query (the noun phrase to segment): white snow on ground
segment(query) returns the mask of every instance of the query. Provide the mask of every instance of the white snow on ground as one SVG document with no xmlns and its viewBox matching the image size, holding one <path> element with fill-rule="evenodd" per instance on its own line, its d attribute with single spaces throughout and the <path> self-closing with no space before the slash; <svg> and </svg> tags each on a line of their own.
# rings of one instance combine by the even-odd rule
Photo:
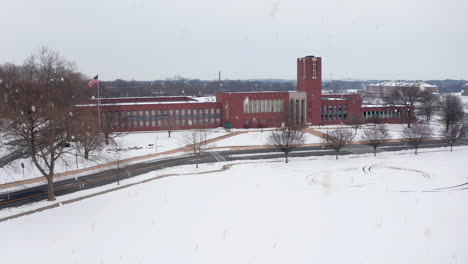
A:
<svg viewBox="0 0 468 264">
<path fill-rule="evenodd" d="M 157 152 L 162 152 L 182 147 L 185 145 L 183 139 L 185 134 L 189 133 L 189 129 L 188 131 L 175 131 L 171 133 L 171 137 L 169 139 L 167 131 L 154 132 L 150 132 L 130 133 L 123 136 L 114 138 L 118 145 L 135 148 L 130 155 L 133 157 L 145 155 L 152 154 L 156 152 L 153 146 L 149 146 L 150 144 L 154 145 L 157 141 Z M 207 139 L 210 139 L 230 134 L 223 129 L 209 129 L 207 133 Z"/>
<path fill-rule="evenodd" d="M 19 149 L 19 147 L 17 146 L 8 145 L 7 143 L 15 139 L 5 133 L 0 126 L 0 157 L 2 157 L 16 150 L 17 149 Z"/>
<path fill-rule="evenodd" d="M 232 137 L 221 140 L 215 143 L 217 147 L 238 146 L 254 146 L 265 145 L 270 134 L 271 134 L 271 130 L 267 130 L 262 133 L 261 131 L 250 132 L 242 134 L 237 135 Z M 308 133 L 305 133 L 305 137 L 306 139 L 305 144 L 317 143 L 321 143 L 321 139 L 319 137 L 312 135 Z"/>
<path fill-rule="evenodd" d="M 84 159 L 81 155 L 75 156 L 75 152 L 74 148 L 70 148 L 70 153 L 65 153 L 62 160 L 58 160 L 55 171 L 58 173 L 95 166 L 101 164 L 112 162 L 118 159 L 122 160 L 134 157 L 157 153 L 179 148 L 184 146 L 183 138 L 187 131 L 175 131 L 171 133 L 170 139 L 166 130 L 158 132 L 139 132 L 129 133 L 114 139 L 116 143 L 112 145 L 105 146 L 103 150 L 91 153 L 92 157 L 88 160 Z M 40 177 L 42 176 L 35 166 L 30 158 L 18 159 L 12 162 L 3 168 L 0 168 L 0 184 Z M 209 139 L 225 135 L 228 133 L 223 129 L 210 129 L 207 135 L 207 139 Z M 23 178 L 22 162 L 25 166 Z M 120 149 L 120 152 L 116 152 L 115 149 Z M 157 149 L 153 146 L 157 143 Z M 121 153 L 118 157 L 115 153 Z"/>
<path fill-rule="evenodd" d="M 388 129 L 390 139 L 401 139 L 403 138 L 401 134 L 407 126 L 407 124 L 382 124 Z M 347 125 L 330 125 L 326 126 L 321 126 L 320 128 L 317 126 L 313 126 L 314 129 L 323 133 L 326 133 L 334 129 L 341 128 L 348 128 L 354 130 L 351 126 Z M 443 129 L 443 125 L 440 122 L 432 121 L 428 123 L 432 129 L 432 137 L 441 137 L 440 131 Z M 360 127 L 356 132 L 355 141 L 359 141 L 362 140 L 363 133 L 364 129 L 370 128 L 374 128 L 376 126 L 373 124 L 365 124 Z"/>
<path fill-rule="evenodd" d="M 468 181 L 467 147 L 457 147 L 452 154 L 445 148 L 425 150 L 416 156 L 409 151 L 382 153 L 375 158 L 370 155 L 340 157 L 337 162 L 333 156 L 294 159 L 287 165 L 280 159 L 270 162 L 235 165 L 225 172 L 171 177 L 117 191 L 20 218 L 0 223 L 2 263 L 213 263 L 423 263 L 466 263 L 468 259 L 468 213 L 466 209 L 468 197 L 467 185 L 455 187 Z M 195 172 L 194 165 L 150 173 L 154 176 L 167 173 Z"/>
</svg>

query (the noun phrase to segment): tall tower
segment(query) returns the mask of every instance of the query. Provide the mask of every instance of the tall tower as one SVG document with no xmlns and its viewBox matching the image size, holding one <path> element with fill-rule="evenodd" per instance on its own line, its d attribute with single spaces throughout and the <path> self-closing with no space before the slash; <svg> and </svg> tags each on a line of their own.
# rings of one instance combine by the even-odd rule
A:
<svg viewBox="0 0 468 264">
<path fill-rule="evenodd" d="M 321 57 L 309 56 L 305 56 L 305 57 L 297 59 L 297 91 L 302 92 L 306 92 L 307 98 L 307 121 L 314 125 L 318 125 L 320 121 L 321 96 L 322 82 L 322 76 Z"/>
</svg>

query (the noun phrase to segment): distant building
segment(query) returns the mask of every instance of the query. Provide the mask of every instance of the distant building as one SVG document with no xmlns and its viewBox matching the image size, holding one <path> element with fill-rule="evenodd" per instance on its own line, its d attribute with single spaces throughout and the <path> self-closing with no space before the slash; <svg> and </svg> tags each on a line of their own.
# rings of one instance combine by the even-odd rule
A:
<svg viewBox="0 0 468 264">
<path fill-rule="evenodd" d="M 468 83 L 467 83 L 462 86 L 462 90 L 461 92 L 462 96 L 468 96 Z"/>
<path fill-rule="evenodd" d="M 384 98 L 390 95 L 397 89 L 403 87 L 414 89 L 418 89 L 422 91 L 426 91 L 438 93 L 440 89 L 436 86 L 422 82 L 381 82 L 383 83 L 371 84 L 366 86 L 366 91 L 365 95 L 370 98 Z"/>
<path fill-rule="evenodd" d="M 404 122 L 406 108 L 381 105 L 363 105 L 363 94 L 322 94 L 322 58 L 313 56 L 308 56 L 297 59 L 297 92 L 224 92 L 216 94 L 216 101 L 201 101 L 196 98 L 183 96 L 173 97 L 149 97 L 101 99 L 99 111 L 111 117 L 117 131 L 141 131 L 154 130 L 183 129 L 224 127 L 229 128 L 245 128 L 278 127 L 288 123 L 308 125 L 346 124 L 355 116 L 368 120 L 377 118 L 385 123 L 399 123 Z M 80 107 L 91 107 L 97 112 L 97 101 L 93 100 L 88 104 Z"/>
</svg>

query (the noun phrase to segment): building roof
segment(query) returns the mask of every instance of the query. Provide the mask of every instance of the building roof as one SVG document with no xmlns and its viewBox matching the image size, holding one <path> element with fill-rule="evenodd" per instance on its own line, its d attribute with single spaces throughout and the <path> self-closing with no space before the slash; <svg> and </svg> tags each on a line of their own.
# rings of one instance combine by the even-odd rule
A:
<svg viewBox="0 0 468 264">
<path fill-rule="evenodd" d="M 369 84 L 369 86 L 374 86 L 393 87 L 410 87 L 429 88 L 437 88 L 437 86 L 423 82 L 408 82 L 390 81 L 385 81 L 387 82 L 383 82 L 374 84 Z"/>
</svg>

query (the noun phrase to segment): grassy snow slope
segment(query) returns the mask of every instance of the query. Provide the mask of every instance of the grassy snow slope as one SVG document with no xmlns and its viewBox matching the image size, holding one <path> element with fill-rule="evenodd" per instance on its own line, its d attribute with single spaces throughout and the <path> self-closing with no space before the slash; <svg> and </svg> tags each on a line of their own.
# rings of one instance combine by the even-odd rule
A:
<svg viewBox="0 0 468 264">
<path fill-rule="evenodd" d="M 468 213 L 467 209 L 468 191 L 453 186 L 468 182 L 468 163 L 464 162 L 468 152 L 467 147 L 459 147 L 451 154 L 447 149 L 425 150 L 418 156 L 412 155 L 410 151 L 383 153 L 374 158 L 368 155 L 342 157 L 337 161 L 332 157 L 293 159 L 288 165 L 279 161 L 238 165 L 225 172 L 166 178 L 6 222 L 0 223 L 2 263 L 173 263 L 354 263 L 465 263 L 468 259 Z M 180 168 L 167 169 L 152 174 L 195 172 L 193 165 Z"/>
</svg>

